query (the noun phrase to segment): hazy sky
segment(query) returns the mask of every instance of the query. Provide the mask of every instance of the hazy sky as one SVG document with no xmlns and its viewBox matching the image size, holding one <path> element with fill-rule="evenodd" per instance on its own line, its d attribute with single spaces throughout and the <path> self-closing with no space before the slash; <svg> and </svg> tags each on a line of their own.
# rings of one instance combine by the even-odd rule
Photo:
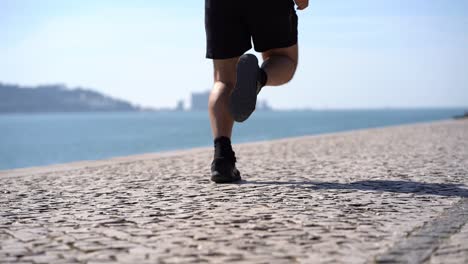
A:
<svg viewBox="0 0 468 264">
<path fill-rule="evenodd" d="M 52 0 L 0 0 L 0 82 L 28 85 L 62 83 L 72 87 L 88 87 L 144 106 L 171 107 L 181 98 L 188 102 L 190 92 L 210 89 L 212 81 L 212 62 L 205 58 L 204 1 L 118 0 L 86 0 L 74 1 Z M 260 96 L 276 108 L 353 108 L 386 107 L 468 106 L 468 0 L 311 0 L 309 9 L 299 12 L 300 66 L 293 81 L 283 87 L 267 87 Z"/>
</svg>

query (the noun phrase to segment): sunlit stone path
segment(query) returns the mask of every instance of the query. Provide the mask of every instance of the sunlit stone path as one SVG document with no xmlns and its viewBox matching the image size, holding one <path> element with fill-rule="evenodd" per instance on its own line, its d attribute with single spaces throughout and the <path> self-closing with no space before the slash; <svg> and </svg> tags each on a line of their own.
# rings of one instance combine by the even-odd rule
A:
<svg viewBox="0 0 468 264">
<path fill-rule="evenodd" d="M 374 129 L 239 145 L 234 146 L 244 181 L 239 184 L 217 185 L 209 182 L 209 167 L 212 153 L 210 148 L 159 154 L 150 154 L 109 160 L 0 172 L 0 263 L 297 263 L 403 263 L 468 263 L 468 121 L 458 120 Z"/>
</svg>

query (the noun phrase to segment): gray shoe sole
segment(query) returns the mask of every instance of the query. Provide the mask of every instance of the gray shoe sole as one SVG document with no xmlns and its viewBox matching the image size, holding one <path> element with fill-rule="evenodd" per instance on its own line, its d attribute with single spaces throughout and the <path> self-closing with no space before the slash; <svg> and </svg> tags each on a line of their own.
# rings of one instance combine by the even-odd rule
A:
<svg viewBox="0 0 468 264">
<path fill-rule="evenodd" d="M 257 98 L 257 81 L 259 68 L 258 63 L 258 59 L 253 54 L 245 54 L 241 56 L 237 65 L 237 80 L 236 85 L 231 95 L 229 106 L 231 114 L 236 122 L 242 122 L 249 118 L 255 109 Z"/>
</svg>

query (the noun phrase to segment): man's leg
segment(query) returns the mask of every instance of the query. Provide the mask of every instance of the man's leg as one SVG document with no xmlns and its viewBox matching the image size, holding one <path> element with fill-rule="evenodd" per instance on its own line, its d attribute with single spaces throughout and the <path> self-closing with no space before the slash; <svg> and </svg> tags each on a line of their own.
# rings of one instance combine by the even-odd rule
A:
<svg viewBox="0 0 468 264">
<path fill-rule="evenodd" d="M 264 61 L 261 67 L 266 73 L 267 77 L 267 86 L 278 86 L 286 83 L 290 81 L 293 77 L 297 67 L 298 59 L 298 48 L 297 44 L 286 48 L 282 48 L 272 49 L 262 53 L 262 56 Z"/>
<path fill-rule="evenodd" d="M 213 60 L 214 64 L 214 85 L 209 98 L 209 114 L 212 131 L 214 139 L 221 137 L 231 138 L 234 121 L 228 107 L 229 98 L 236 81 L 236 68 L 238 57 L 235 58 L 220 60 Z"/>
<path fill-rule="evenodd" d="M 240 173 L 235 166 L 236 160 L 235 154 L 231 145 L 231 138 L 234 121 L 228 107 L 231 93 L 236 83 L 236 66 L 239 58 L 221 60 L 214 60 L 214 85 L 209 100 L 209 114 L 212 131 L 214 139 L 214 146 L 215 148 L 213 161 L 211 165 L 211 180 L 217 183 L 226 183 L 235 182 L 241 180 Z"/>
<path fill-rule="evenodd" d="M 288 47 L 271 49 L 262 53 L 264 61 L 260 70 L 256 56 L 249 54 L 245 54 L 240 57 L 237 67 L 237 71 L 238 77 L 236 85 L 231 96 L 230 107 L 230 111 L 235 121 L 242 122 L 246 120 L 254 111 L 257 99 L 257 95 L 262 87 L 266 85 L 277 86 L 284 84 L 291 80 L 294 75 L 297 66 L 298 54 L 298 47 L 296 43 L 295 45 Z"/>
</svg>

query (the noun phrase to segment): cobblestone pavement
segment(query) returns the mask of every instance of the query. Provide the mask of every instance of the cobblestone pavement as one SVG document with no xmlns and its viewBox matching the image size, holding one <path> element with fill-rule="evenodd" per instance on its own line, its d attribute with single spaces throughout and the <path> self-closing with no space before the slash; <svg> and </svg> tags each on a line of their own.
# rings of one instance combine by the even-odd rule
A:
<svg viewBox="0 0 468 264">
<path fill-rule="evenodd" d="M 92 162 L 82 166 L 63 166 L 58 169 L 32 169 L 0 173 L 0 263 L 220 263 L 224 262 L 267 263 L 371 263 L 375 262 L 468 263 L 468 121 L 443 121 L 434 123 L 384 128 L 240 145 L 234 146 L 244 181 L 240 184 L 218 185 L 209 182 L 210 148 L 166 154 L 153 154 L 141 159 L 132 157 L 106 163 Z"/>
</svg>

